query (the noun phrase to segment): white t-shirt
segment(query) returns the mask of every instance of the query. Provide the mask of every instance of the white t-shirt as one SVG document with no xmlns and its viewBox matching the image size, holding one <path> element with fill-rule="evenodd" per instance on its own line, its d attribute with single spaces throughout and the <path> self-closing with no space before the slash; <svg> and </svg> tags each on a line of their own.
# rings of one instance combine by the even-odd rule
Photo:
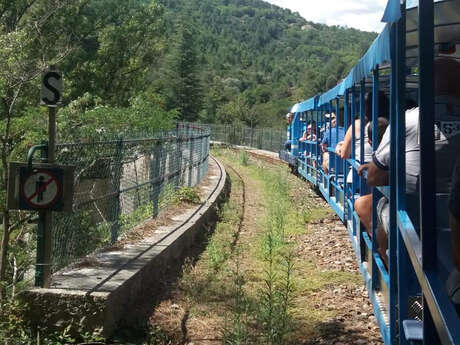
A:
<svg viewBox="0 0 460 345">
<path fill-rule="evenodd" d="M 418 183 L 418 179 L 420 172 L 420 155 L 419 153 L 420 149 L 418 137 L 419 108 L 418 107 L 406 111 L 405 116 L 406 127 L 405 144 L 406 182 L 406 192 L 412 194 L 417 192 Z M 373 155 L 373 161 L 381 170 L 388 170 L 390 165 L 390 126 L 388 126 L 386 130 L 379 146 Z"/>
</svg>

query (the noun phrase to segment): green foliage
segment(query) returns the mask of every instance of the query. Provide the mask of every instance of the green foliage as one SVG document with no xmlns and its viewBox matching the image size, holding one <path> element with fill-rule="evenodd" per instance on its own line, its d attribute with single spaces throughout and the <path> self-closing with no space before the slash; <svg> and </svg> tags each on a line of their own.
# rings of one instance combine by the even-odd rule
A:
<svg viewBox="0 0 460 345">
<path fill-rule="evenodd" d="M 16 345 L 30 344 L 32 336 L 27 323 L 24 319 L 23 314 L 26 306 L 17 299 L 10 299 L 4 303 L 0 309 L 0 342 L 7 344 Z"/>
<path fill-rule="evenodd" d="M 236 253 L 235 258 L 235 268 L 232 272 L 232 296 L 231 325 L 223 328 L 222 345 L 244 345 L 249 343 L 250 335 L 250 330 L 248 324 L 248 316 L 250 309 L 250 305 L 245 292 L 244 288 L 246 280 L 241 270 L 240 255 L 242 253 Z"/>
<path fill-rule="evenodd" d="M 59 132 L 60 140 L 70 141 L 89 140 L 105 136 L 109 136 L 136 137 L 142 135 L 151 135 L 159 130 L 172 128 L 177 116 L 176 110 L 166 111 L 164 108 L 164 101 L 159 95 L 150 90 L 148 90 L 129 100 L 131 104 L 127 107 L 113 107 L 100 105 L 100 98 L 86 94 L 82 97 L 70 103 L 68 107 L 61 109 L 58 114 Z"/>
<path fill-rule="evenodd" d="M 261 258 L 264 264 L 263 287 L 259 291 L 259 304 L 257 318 L 262 327 L 266 343 L 273 345 L 281 345 L 286 343 L 286 337 L 292 329 L 290 312 L 292 308 L 292 303 L 294 288 L 293 278 L 294 262 L 294 252 L 292 244 L 288 240 L 288 234 L 293 231 L 292 226 L 289 222 L 292 207 L 289 195 L 289 187 L 286 175 L 279 173 L 268 172 L 260 168 L 257 173 L 264 183 L 269 207 L 265 226 L 266 230 L 261 239 Z"/>
<path fill-rule="evenodd" d="M 247 166 L 249 161 L 249 155 L 246 150 L 241 150 L 239 154 L 240 165 Z"/>
<path fill-rule="evenodd" d="M 161 0 L 165 7 L 165 20 L 171 29 L 185 17 L 196 30 L 193 41 L 201 55 L 199 61 L 203 83 L 204 104 L 200 114 L 200 121 L 223 123 L 245 122 L 248 126 L 259 125 L 262 119 L 264 126 L 278 127 L 283 125 L 283 116 L 289 107 L 295 102 L 306 99 L 320 92 L 325 91 L 343 78 L 366 50 L 376 35 L 353 29 L 312 23 L 292 12 L 259 0 Z M 173 29 L 165 34 L 173 40 L 175 33 Z M 240 109 L 244 109 L 243 115 L 250 117 L 243 121 Z"/>
<path fill-rule="evenodd" d="M 236 205 L 230 201 L 225 203 L 220 210 L 219 215 L 220 220 L 213 234 L 208 243 L 207 249 L 208 255 L 208 266 L 215 272 L 221 269 L 223 265 L 230 257 L 235 247 L 239 234 L 239 224 L 244 215 L 238 209 Z"/>
<path fill-rule="evenodd" d="M 241 123 L 252 128 L 257 126 L 260 120 L 259 114 L 254 111 L 251 106 L 246 96 L 243 94 L 237 97 L 233 100 L 220 106 L 217 110 L 216 117 L 219 123 Z"/>
<path fill-rule="evenodd" d="M 169 56 L 166 86 L 166 91 L 169 109 L 177 109 L 181 120 L 190 121 L 196 121 L 202 108 L 202 88 L 199 73 L 198 55 L 195 43 L 195 33 L 192 27 L 182 22 L 178 27 L 177 33 L 173 40 L 172 54 Z"/>
<path fill-rule="evenodd" d="M 155 64 L 162 48 L 161 38 L 164 26 L 162 22 L 162 7 L 154 0 L 145 1 L 141 0 L 118 1 L 104 0 L 90 0 L 81 11 L 75 14 L 75 18 L 68 18 L 67 24 L 74 27 L 80 37 L 80 43 L 71 56 L 63 62 L 62 66 L 66 77 L 67 96 L 69 100 L 74 100 L 80 97 L 86 92 L 99 97 L 107 104 L 119 106 L 126 106 L 131 98 L 149 87 L 148 70 L 150 66 Z"/>
<path fill-rule="evenodd" d="M 60 333 L 55 333 L 52 337 L 56 345 L 65 345 L 69 344 L 76 343 L 76 339 L 73 337 L 72 337 L 70 333 L 71 329 L 71 325 L 69 325 Z"/>
<path fill-rule="evenodd" d="M 103 342 L 104 339 L 101 334 L 102 329 L 98 329 L 91 333 L 80 330 L 78 340 L 72 334 L 71 325 L 69 325 L 60 332 L 51 332 L 41 329 L 33 331 L 31 325 L 24 320 L 24 314 L 27 308 L 23 301 L 17 298 L 13 298 L 4 302 L 0 311 L 0 341 L 2 344 L 15 345 L 34 345 L 38 344 L 47 345 L 64 345 L 80 343 L 81 341 L 88 342 Z"/>
<path fill-rule="evenodd" d="M 199 196 L 197 191 L 195 188 L 187 187 L 183 187 L 176 192 L 173 199 L 175 203 L 179 203 L 184 202 L 186 203 L 197 204 L 201 203 L 200 196 Z"/>
<path fill-rule="evenodd" d="M 151 326 L 148 331 L 147 337 L 146 338 L 142 345 L 167 345 L 172 343 L 172 340 L 170 336 L 159 327 L 157 326 Z"/>
<path fill-rule="evenodd" d="M 133 212 L 125 214 L 120 215 L 119 220 L 122 232 L 130 229 L 153 216 L 153 202 L 141 205 L 134 210 Z"/>
<path fill-rule="evenodd" d="M 222 236 L 212 236 L 209 241 L 207 247 L 208 254 L 209 258 L 208 263 L 209 267 L 215 272 L 219 270 L 229 257 L 231 253 L 230 248 L 230 243 L 229 238 Z M 230 228 L 223 224 L 219 224 L 216 233 L 224 233 Z"/>
</svg>

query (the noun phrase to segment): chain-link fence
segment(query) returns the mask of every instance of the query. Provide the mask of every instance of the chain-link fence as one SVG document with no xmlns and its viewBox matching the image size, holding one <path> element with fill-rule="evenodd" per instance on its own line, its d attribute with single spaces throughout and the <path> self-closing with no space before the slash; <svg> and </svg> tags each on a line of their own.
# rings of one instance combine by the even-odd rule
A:
<svg viewBox="0 0 460 345">
<path fill-rule="evenodd" d="M 208 164 L 210 131 L 208 126 L 183 123 L 178 123 L 176 130 L 162 132 L 151 138 L 139 139 L 123 139 L 86 143 L 76 143 L 60 144 L 56 146 L 57 162 L 76 166 L 75 179 L 75 193 L 72 213 L 55 214 L 53 225 L 53 270 L 57 270 L 98 249 L 113 244 L 125 232 L 145 220 L 156 216 L 161 208 L 168 204 L 176 190 L 184 186 L 195 186 L 207 174 Z"/>
<path fill-rule="evenodd" d="M 209 124 L 211 131 L 211 141 L 223 142 L 228 144 L 245 146 L 275 152 L 277 152 L 282 149 L 286 140 L 286 130 L 282 129 L 262 128 L 251 128 L 242 126 Z"/>
</svg>

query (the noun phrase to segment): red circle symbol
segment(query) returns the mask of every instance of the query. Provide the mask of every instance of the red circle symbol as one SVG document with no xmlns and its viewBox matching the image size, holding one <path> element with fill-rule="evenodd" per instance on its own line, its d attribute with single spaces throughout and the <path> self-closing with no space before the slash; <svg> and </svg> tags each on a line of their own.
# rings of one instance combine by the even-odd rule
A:
<svg viewBox="0 0 460 345">
<path fill-rule="evenodd" d="M 53 172 L 47 170 L 39 169 L 33 171 L 25 178 L 22 186 L 21 187 L 21 192 L 25 202 L 30 206 L 34 208 L 48 208 L 54 204 L 59 198 L 62 189 L 59 181 Z"/>
</svg>

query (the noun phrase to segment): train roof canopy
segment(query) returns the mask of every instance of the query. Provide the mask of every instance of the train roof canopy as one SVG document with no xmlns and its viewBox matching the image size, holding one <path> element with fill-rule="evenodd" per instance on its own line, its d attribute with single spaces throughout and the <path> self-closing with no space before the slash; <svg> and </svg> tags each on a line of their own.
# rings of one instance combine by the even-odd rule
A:
<svg viewBox="0 0 460 345">
<path fill-rule="evenodd" d="M 397 6 L 399 12 L 399 0 L 390 0 L 385 11 L 384 18 L 388 23 L 371 45 L 367 52 L 351 70 L 345 79 L 333 88 L 319 96 L 319 100 L 317 104 L 311 103 L 311 99 L 305 102 L 310 108 L 303 111 L 310 110 L 316 105 L 320 106 L 325 104 L 339 96 L 344 95 L 345 90 L 357 84 L 362 80 L 370 77 L 372 70 L 378 66 L 387 65 L 390 61 L 390 32 L 391 22 L 398 20 L 400 16 L 395 9 Z M 436 47 L 435 52 L 437 57 L 443 56 L 443 45 L 458 47 L 460 43 L 460 6 L 458 6 L 458 0 L 442 0 L 436 2 L 435 6 L 434 17 L 435 29 L 434 27 L 435 43 Z M 417 28 L 418 20 L 418 12 L 413 1 L 408 4 L 406 19 L 406 60 L 409 67 L 417 66 L 418 61 L 418 32 Z M 448 56 L 460 59 L 459 48 L 457 52 Z"/>
</svg>

